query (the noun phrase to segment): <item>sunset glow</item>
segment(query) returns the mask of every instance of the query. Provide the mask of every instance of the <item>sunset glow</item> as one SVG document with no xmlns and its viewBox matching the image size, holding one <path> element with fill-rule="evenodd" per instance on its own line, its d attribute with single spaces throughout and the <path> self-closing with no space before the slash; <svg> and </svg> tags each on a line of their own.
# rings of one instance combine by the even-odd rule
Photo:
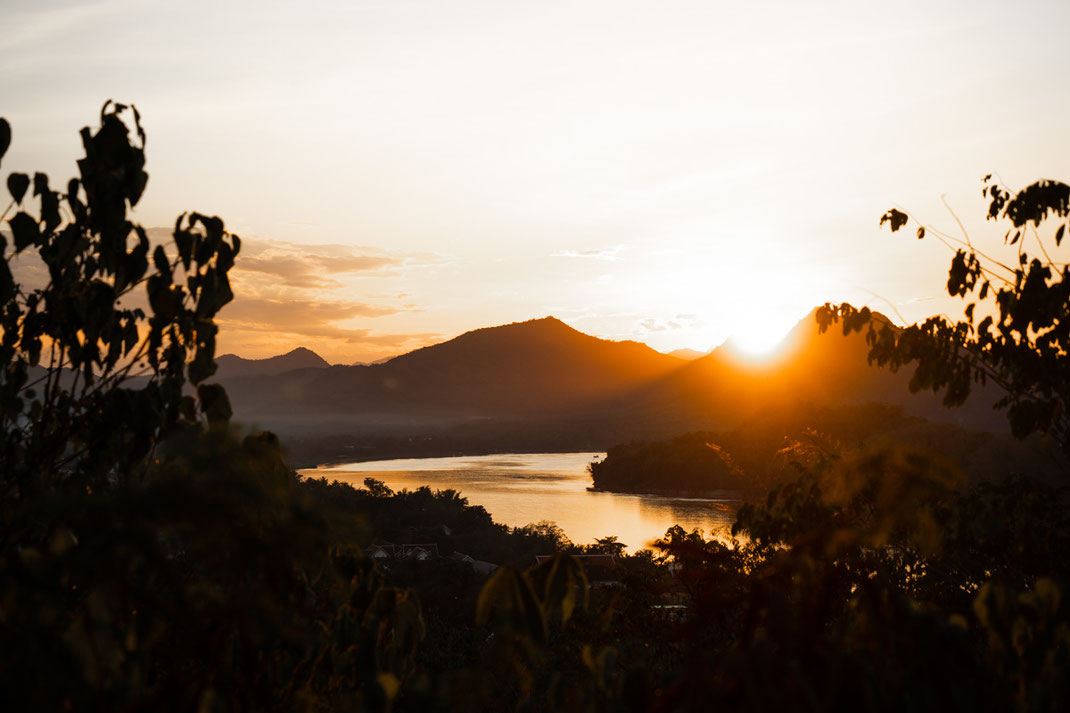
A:
<svg viewBox="0 0 1070 713">
<path fill-rule="evenodd" d="M 779 332 L 764 328 L 762 322 L 756 322 L 754 328 L 747 332 L 736 333 L 729 337 L 727 344 L 744 355 L 755 359 L 759 359 L 775 355 L 776 352 L 786 336 L 787 330 Z"/>
<path fill-rule="evenodd" d="M 222 216 L 244 242 L 233 276 L 239 298 L 221 313 L 220 351 L 261 358 L 306 345 L 335 363 L 369 362 L 482 327 L 552 314 L 582 331 L 609 339 L 643 341 L 660 350 L 712 348 L 734 334 L 747 351 L 767 350 L 792 322 L 825 301 L 894 306 L 907 320 L 948 309 L 927 285 L 939 284 L 947 249 L 933 241 L 911 243 L 878 231 L 878 216 L 893 203 L 957 232 L 940 195 L 961 215 L 982 215 L 978 178 L 995 170 L 1010 186 L 1066 173 L 1070 144 L 1062 125 L 1070 96 L 1058 90 L 1070 4 L 1034 1 L 1026 11 L 1006 3 L 887 4 L 765 2 L 730 6 L 693 0 L 666 7 L 630 2 L 539 3 L 520 6 L 473 0 L 444 4 L 311 2 L 299 8 L 246 2 L 167 5 L 98 0 L 18 5 L 5 10 L 0 90 L 15 139 L 4 166 L 9 170 L 46 171 L 59 183 L 75 173 L 76 127 L 91 124 L 105 98 L 137 103 L 148 133 L 150 186 L 134 217 L 165 234 L 175 215 L 189 209 Z M 975 239 L 1000 241 L 983 222 L 967 224 Z M 996 66 L 982 61 L 1000 47 Z"/>
</svg>

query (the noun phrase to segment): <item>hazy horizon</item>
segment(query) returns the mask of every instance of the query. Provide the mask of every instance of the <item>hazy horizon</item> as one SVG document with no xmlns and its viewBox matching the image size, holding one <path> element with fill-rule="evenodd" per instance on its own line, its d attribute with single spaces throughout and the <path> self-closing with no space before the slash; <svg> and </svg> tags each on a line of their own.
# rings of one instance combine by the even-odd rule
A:
<svg viewBox="0 0 1070 713">
<path fill-rule="evenodd" d="M 573 329 L 578 329 L 553 315 L 544 315 L 502 324 L 484 325 L 458 334 L 446 335 L 418 346 L 391 354 L 375 361 L 337 362 L 326 361 L 332 365 L 368 365 L 382 362 L 428 346 L 433 346 L 450 341 L 470 332 L 550 319 L 556 319 Z M 730 336 L 706 350 L 697 350 L 686 348 L 673 348 L 659 349 L 644 341 L 632 338 L 608 341 L 633 341 L 644 345 L 662 354 L 671 356 L 678 352 L 689 352 L 689 356 L 680 356 L 680 358 L 687 360 L 712 353 L 722 347 L 738 347 Z M 217 357 L 230 356 L 252 361 L 271 359 L 302 350 L 310 351 L 322 358 L 322 354 L 302 343 L 295 342 L 291 345 L 282 347 L 283 351 L 252 357 L 236 352 L 220 352 Z M 786 332 L 770 345 L 771 350 L 775 352 L 787 336 Z M 762 357 L 765 352 L 749 352 L 743 349 L 743 353 L 749 357 Z M 796 326 L 807 318 L 807 314 L 792 326 Z M 609 339 L 596 335 L 588 335 L 603 339 Z"/>
</svg>

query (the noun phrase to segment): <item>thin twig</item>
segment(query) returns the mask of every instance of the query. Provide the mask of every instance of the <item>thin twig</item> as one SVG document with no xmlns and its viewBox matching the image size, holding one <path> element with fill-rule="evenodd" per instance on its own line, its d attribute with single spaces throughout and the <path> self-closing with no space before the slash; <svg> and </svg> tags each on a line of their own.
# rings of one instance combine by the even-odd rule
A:
<svg viewBox="0 0 1070 713">
<path fill-rule="evenodd" d="M 900 319 L 905 326 L 908 322 L 908 321 L 899 311 L 891 301 L 879 294 L 868 289 L 859 287 L 859 289 L 882 301 L 887 304 Z"/>
<path fill-rule="evenodd" d="M 967 231 L 964 225 L 946 200 L 946 194 L 940 194 L 941 201 L 945 207 L 959 226 L 963 234 L 966 243 L 971 249 L 973 248 Z"/>
</svg>

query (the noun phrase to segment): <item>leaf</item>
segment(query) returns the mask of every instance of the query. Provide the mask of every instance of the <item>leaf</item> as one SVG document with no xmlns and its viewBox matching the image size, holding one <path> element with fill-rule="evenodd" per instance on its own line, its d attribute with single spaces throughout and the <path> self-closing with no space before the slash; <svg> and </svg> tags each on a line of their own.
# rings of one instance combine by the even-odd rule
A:
<svg viewBox="0 0 1070 713">
<path fill-rule="evenodd" d="M 917 237 L 919 240 L 924 238 L 925 236 L 925 230 L 924 226 L 920 226 L 917 230 Z"/>
<path fill-rule="evenodd" d="M 23 198 L 30 184 L 30 180 L 28 175 L 21 173 L 13 173 L 8 176 L 7 183 L 8 190 L 15 202 L 21 204 Z"/>
<path fill-rule="evenodd" d="M 162 245 L 158 245 L 153 252 L 153 260 L 157 273 L 163 277 L 170 284 L 172 277 L 171 269 L 164 249 Z"/>
<path fill-rule="evenodd" d="M 197 395 L 200 402 L 200 408 L 210 422 L 223 421 L 228 421 L 233 413 L 229 399 L 223 386 L 218 384 L 200 384 L 197 388 Z"/>
<path fill-rule="evenodd" d="M 71 179 L 68 184 L 67 191 L 67 201 L 70 208 L 75 217 L 79 221 L 84 221 L 86 212 L 84 204 L 79 199 L 78 194 L 80 186 L 80 182 L 76 179 Z"/>
<path fill-rule="evenodd" d="M 560 609 L 562 625 L 569 620 L 577 604 L 586 608 L 588 585 L 586 575 L 579 561 L 563 553 L 558 553 L 528 571 L 527 575 L 540 599 L 547 616 Z"/>
<path fill-rule="evenodd" d="M 48 177 L 46 173 L 36 172 L 33 179 L 34 187 L 34 195 L 42 195 L 49 192 Z"/>
<path fill-rule="evenodd" d="M 180 402 L 179 411 L 184 419 L 190 422 L 196 422 L 196 400 L 191 396 L 185 395 Z"/>
<path fill-rule="evenodd" d="M 382 672 L 377 675 L 377 680 L 380 687 L 387 700 L 393 700 L 397 695 L 400 685 L 396 676 L 388 672 Z"/>
<path fill-rule="evenodd" d="M 1054 616 L 1058 611 L 1060 607 L 1061 597 L 1061 592 L 1058 586 L 1052 579 L 1045 577 L 1036 580 L 1033 591 L 1030 597 L 1031 602 L 1037 610 L 1048 617 Z"/>
<path fill-rule="evenodd" d="M 1057 181 L 1040 180 L 1020 191 L 1006 206 L 1006 215 L 1016 227 L 1021 227 L 1031 221 L 1037 227 L 1048 217 L 1049 213 L 1064 217 L 1070 214 L 1070 186 Z"/>
<path fill-rule="evenodd" d="M 213 334 L 210 344 L 198 348 L 194 359 L 189 363 L 188 370 L 190 380 L 192 384 L 197 384 L 212 376 L 217 370 L 217 366 L 214 360 L 214 336 Z M 214 330 L 215 324 L 206 320 Z"/>
<path fill-rule="evenodd" d="M 0 159 L 2 159 L 10 145 L 11 139 L 11 129 L 9 124 L 6 119 L 0 118 Z"/>
<path fill-rule="evenodd" d="M 883 226 L 885 222 L 890 222 L 892 232 L 896 232 L 908 222 L 909 216 L 903 212 L 893 208 L 883 214 L 880 220 L 880 225 Z"/>
<path fill-rule="evenodd" d="M 0 259 L 0 302 L 7 303 L 15 291 L 15 284 L 10 269 L 6 260 Z"/>
<path fill-rule="evenodd" d="M 1062 224 L 1057 230 L 1055 234 L 1055 242 L 1058 247 L 1061 243 L 1061 241 L 1065 232 L 1066 224 Z"/>
<path fill-rule="evenodd" d="M 34 175 L 34 195 L 40 196 L 41 204 L 41 219 L 44 224 L 45 233 L 50 232 L 60 224 L 61 218 L 59 211 L 58 195 L 49 188 L 47 175 L 39 172 Z"/>
<path fill-rule="evenodd" d="M 31 216 L 21 211 L 8 221 L 10 227 L 14 238 L 14 242 L 16 253 L 33 244 L 38 240 L 40 235 L 38 223 Z"/>
<path fill-rule="evenodd" d="M 965 293 L 964 287 L 968 273 L 968 269 L 966 261 L 966 255 L 963 250 L 958 250 L 951 263 L 947 285 L 949 295 L 954 296 Z"/>
<path fill-rule="evenodd" d="M 222 239 L 224 230 L 224 224 L 222 220 L 215 216 L 199 216 L 201 224 L 205 227 L 206 237 L 209 243 L 214 246 Z"/>
<path fill-rule="evenodd" d="M 177 248 L 179 256 L 186 271 L 189 271 L 192 257 L 193 237 L 188 231 L 176 229 L 173 235 L 173 240 Z"/>
<path fill-rule="evenodd" d="M 499 616 L 499 623 L 513 633 L 526 636 L 541 644 L 546 639 L 546 618 L 527 579 L 510 567 L 501 567 L 486 581 L 477 599 L 476 612 L 477 625 L 484 626 L 490 623 L 493 614 L 497 612 Z"/>
</svg>

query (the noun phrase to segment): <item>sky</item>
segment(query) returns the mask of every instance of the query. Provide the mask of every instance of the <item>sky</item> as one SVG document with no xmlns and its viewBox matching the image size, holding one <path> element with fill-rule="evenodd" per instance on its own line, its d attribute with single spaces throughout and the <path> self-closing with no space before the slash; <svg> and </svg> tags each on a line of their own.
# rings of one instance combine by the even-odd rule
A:
<svg viewBox="0 0 1070 713">
<path fill-rule="evenodd" d="M 981 178 L 990 172 L 1015 189 L 1042 177 L 1070 181 L 1069 2 L 714 2 L 403 0 L 327 2 L 0 2 L 0 114 L 12 124 L 13 140 L 2 171 L 46 171 L 57 184 L 76 174 L 80 127 L 95 124 L 107 98 L 137 105 L 146 130 L 149 185 L 133 217 L 147 228 L 169 227 L 183 210 L 219 215 L 244 244 L 232 276 L 238 298 L 220 313 L 220 351 L 259 359 L 305 345 L 334 363 L 370 362 L 482 327 L 553 315 L 596 337 L 641 340 L 660 350 L 709 349 L 732 336 L 758 346 L 826 301 L 867 304 L 903 322 L 959 309 L 943 291 L 950 251 L 940 243 L 879 229 L 879 216 L 894 205 L 951 234 L 961 235 L 956 216 L 974 241 L 999 251 L 1004 229 L 985 220 Z"/>
</svg>

